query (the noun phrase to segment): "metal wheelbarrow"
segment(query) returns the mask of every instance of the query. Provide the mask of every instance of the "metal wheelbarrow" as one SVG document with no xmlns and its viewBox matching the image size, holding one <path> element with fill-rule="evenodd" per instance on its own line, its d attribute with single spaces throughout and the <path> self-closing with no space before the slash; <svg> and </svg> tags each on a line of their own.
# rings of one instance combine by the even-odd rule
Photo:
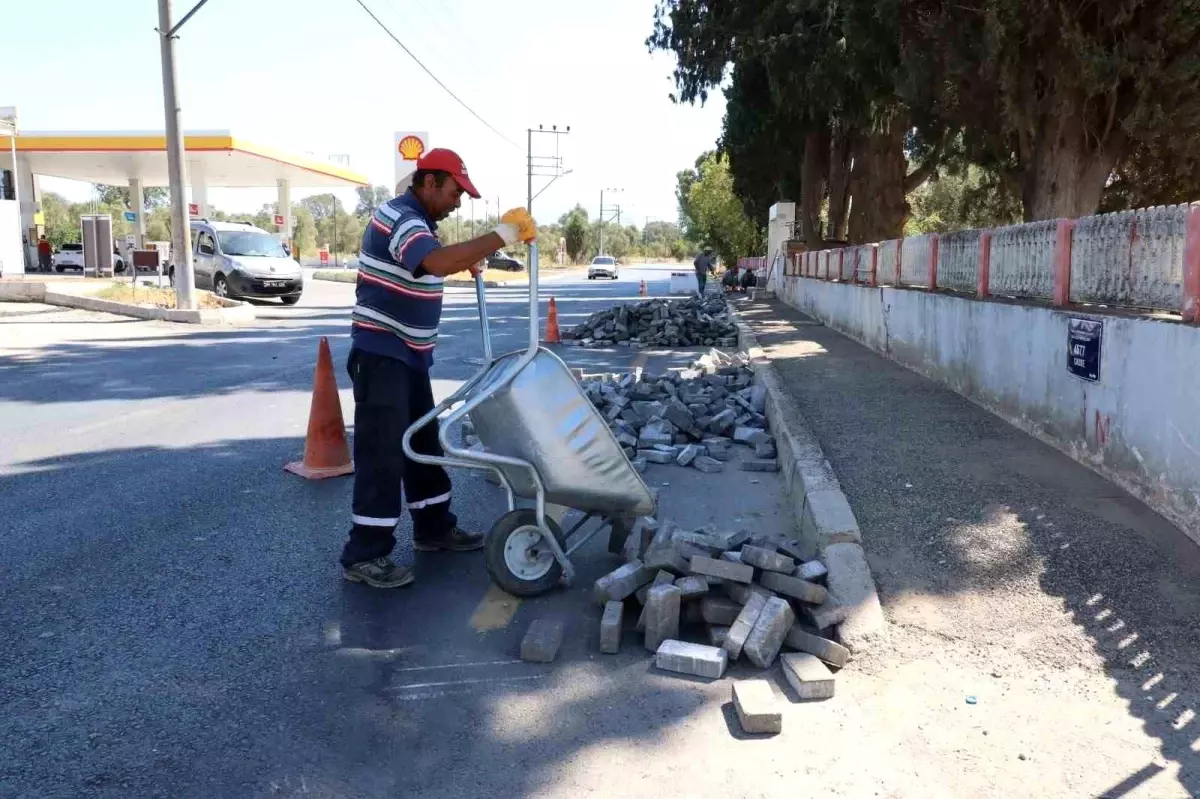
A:
<svg viewBox="0 0 1200 799">
<path fill-rule="evenodd" d="M 410 426 L 402 439 L 405 456 L 419 463 L 494 471 L 507 494 L 508 511 L 493 524 L 486 536 L 485 555 L 489 574 L 502 589 L 516 596 L 534 596 L 571 581 L 576 573 L 568 557 L 606 527 L 610 532 L 608 551 L 620 553 L 638 516 L 655 513 L 655 500 L 606 424 L 564 362 L 552 352 L 539 346 L 539 320 L 537 246 L 530 246 L 529 281 L 529 347 L 493 358 L 482 275 L 475 278 L 485 365 L 462 386 Z M 445 457 L 415 453 L 410 442 L 416 430 L 436 422 Z M 468 416 L 482 445 L 482 450 L 455 446 L 448 437 L 452 425 Z M 562 532 L 562 518 L 568 508 L 585 514 L 569 531 Z M 517 499 L 532 500 L 533 507 L 517 507 Z M 591 519 L 598 522 L 589 530 L 582 530 Z"/>
</svg>

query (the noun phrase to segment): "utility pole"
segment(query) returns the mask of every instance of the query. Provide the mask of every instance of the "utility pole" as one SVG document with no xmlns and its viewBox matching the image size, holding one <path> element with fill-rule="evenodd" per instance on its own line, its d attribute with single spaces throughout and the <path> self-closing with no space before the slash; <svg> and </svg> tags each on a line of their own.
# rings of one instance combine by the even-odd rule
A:
<svg viewBox="0 0 1200 799">
<path fill-rule="evenodd" d="M 527 128 L 527 208 L 532 214 L 532 201 L 559 178 L 568 174 L 573 170 L 563 170 L 563 160 L 559 154 L 559 138 L 570 133 L 570 126 L 566 126 L 564 131 L 559 131 L 556 125 L 552 125 L 551 130 L 546 130 L 543 125 L 539 125 L 538 129 Z M 555 136 L 555 156 L 534 156 L 532 148 L 533 137 L 534 133 Z M 551 178 L 535 195 L 533 189 L 533 180 L 535 176 Z M 498 215 L 499 213 L 499 201 L 497 200 Z"/>
<path fill-rule="evenodd" d="M 180 105 L 178 99 L 174 44 L 177 32 L 208 0 L 201 0 L 176 24 L 172 25 L 172 0 L 158 0 L 160 45 L 162 70 L 169 186 L 172 212 L 171 219 L 173 259 L 175 267 L 176 304 L 178 308 L 192 310 L 196 308 L 196 300 L 190 230 L 184 195 L 186 176 L 184 161 L 184 141 L 180 121 Z"/>
<path fill-rule="evenodd" d="M 599 233 L 599 240 L 598 255 L 604 254 L 604 226 L 605 222 L 604 215 L 604 191 L 617 192 L 622 192 L 624 189 L 610 187 L 606 189 L 601 189 L 600 196 Z M 618 221 L 619 219 L 619 208 L 618 210 Z"/>
</svg>

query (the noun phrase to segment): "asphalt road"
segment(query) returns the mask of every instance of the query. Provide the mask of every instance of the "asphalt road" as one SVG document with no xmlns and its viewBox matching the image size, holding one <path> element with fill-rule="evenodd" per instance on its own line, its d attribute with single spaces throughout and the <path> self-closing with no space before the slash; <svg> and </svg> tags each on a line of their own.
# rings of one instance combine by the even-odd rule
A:
<svg viewBox="0 0 1200 799">
<path fill-rule="evenodd" d="M 731 740 L 727 683 L 697 682 L 657 673 L 632 631 L 618 656 L 598 655 L 598 611 L 588 600 L 591 581 L 617 565 L 599 537 L 579 554 L 577 587 L 520 603 L 492 588 L 480 555 L 415 555 L 402 543 L 396 557 L 416 564 L 416 586 L 386 593 L 342 581 L 336 559 L 347 527 L 351 481 L 305 482 L 280 469 L 302 452 L 317 337 L 330 337 L 348 421 L 353 406 L 343 370 L 353 286 L 313 281 L 297 308 L 263 305 L 254 328 L 205 330 L 32 305 L 0 307 L 0 541 L 0 796 L 227 796 L 288 794 L 449 796 L 562 794 L 659 795 L 665 779 L 708 775 L 711 792 L 725 794 L 740 783 L 738 753 L 722 749 Z M 663 465 L 647 471 L 647 482 L 662 489 L 661 513 L 683 525 L 785 526 L 776 476 L 736 472 L 720 477 Z M 639 280 L 648 278 L 652 294 L 665 294 L 667 272 L 625 267 L 618 282 L 587 282 L 570 273 L 549 276 L 541 297 L 555 296 L 563 326 L 636 294 Z M 476 369 L 481 350 L 472 291 L 451 290 L 447 298 L 434 375 L 435 393 L 449 392 Z M 491 327 L 497 352 L 523 347 L 528 330 L 524 287 L 489 290 Z M 485 530 L 504 510 L 502 492 L 473 473 L 455 475 L 455 509 L 466 526 Z M 643 365 L 652 371 L 685 363 L 697 353 L 562 349 L 568 363 L 597 371 Z M 568 633 L 557 663 L 540 667 L 517 661 L 519 641 L 530 620 L 544 616 L 564 618 Z M 777 770 L 767 769 L 754 782 L 782 786 Z M 691 753 L 698 746 L 713 755 L 698 771 Z M 640 765 L 647 747 L 658 753 L 653 769 Z M 786 750 L 763 750 L 768 763 Z"/>
</svg>

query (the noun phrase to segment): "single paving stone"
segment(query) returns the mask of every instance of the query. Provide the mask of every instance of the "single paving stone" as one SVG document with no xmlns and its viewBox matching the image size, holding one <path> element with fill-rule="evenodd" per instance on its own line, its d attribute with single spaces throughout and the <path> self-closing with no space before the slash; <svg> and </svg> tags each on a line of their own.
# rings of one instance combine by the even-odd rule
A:
<svg viewBox="0 0 1200 799">
<path fill-rule="evenodd" d="M 730 531 L 715 534 L 715 538 L 721 540 L 724 550 L 731 550 L 739 548 L 748 541 L 750 537 L 750 533 L 744 529 L 736 532 Z"/>
<path fill-rule="evenodd" d="M 671 571 L 680 577 L 689 573 L 689 559 L 683 555 L 677 542 L 669 541 L 665 543 L 654 543 L 646 552 L 645 561 L 646 565 L 653 568 Z"/>
<path fill-rule="evenodd" d="M 840 668 L 845 666 L 849 658 L 849 650 L 842 645 L 821 636 L 810 633 L 794 625 L 784 640 L 785 645 L 793 649 L 812 654 L 829 664 Z"/>
<path fill-rule="evenodd" d="M 564 622 L 546 619 L 537 619 L 531 623 L 521 643 L 520 656 L 523 661 L 547 663 L 553 662 L 563 639 L 564 631 Z"/>
<path fill-rule="evenodd" d="M 754 595 L 758 595 L 766 599 L 776 596 L 773 592 L 758 584 L 751 584 L 749 585 L 729 582 L 724 587 L 726 592 L 732 600 L 743 606 L 748 602 L 750 597 Z"/>
<path fill-rule="evenodd" d="M 777 472 L 779 469 L 777 460 L 772 459 L 748 459 L 740 462 L 740 467 L 742 471 L 755 472 Z"/>
<path fill-rule="evenodd" d="M 676 578 L 675 575 L 667 571 L 659 570 L 651 583 L 640 588 L 636 593 L 636 597 L 640 604 L 645 605 L 648 593 L 651 587 L 655 585 L 664 585 L 673 584 Z"/>
<path fill-rule="evenodd" d="M 721 435 L 729 431 L 732 427 L 737 415 L 734 411 L 727 409 L 715 415 L 708 426 L 709 432 Z"/>
<path fill-rule="evenodd" d="M 610 654 L 615 654 L 619 652 L 624 608 L 624 602 L 612 600 L 606 603 L 603 615 L 600 624 L 600 652 Z"/>
<path fill-rule="evenodd" d="M 674 581 L 674 585 L 680 589 L 681 593 L 681 599 L 685 601 L 703 597 L 708 593 L 709 589 L 707 581 L 702 576 L 688 575 L 690 576 L 681 577 Z"/>
<path fill-rule="evenodd" d="M 689 566 L 689 573 L 714 577 L 747 584 L 753 580 L 754 570 L 752 566 L 701 556 L 696 556 L 691 559 Z"/>
<path fill-rule="evenodd" d="M 752 427 L 742 426 L 735 429 L 732 437 L 735 442 L 745 444 L 753 447 L 759 444 L 771 442 L 771 438 L 769 434 L 759 427 Z"/>
<path fill-rule="evenodd" d="M 767 601 L 743 647 L 743 653 L 759 668 L 769 668 L 779 651 L 787 634 L 791 629 L 795 621 L 795 616 L 789 604 L 783 598 L 773 597 Z"/>
<path fill-rule="evenodd" d="M 828 602 L 816 607 L 804 607 L 802 612 L 817 630 L 829 629 L 844 621 L 848 615 L 850 609 L 844 605 Z"/>
<path fill-rule="evenodd" d="M 724 468 L 724 463 L 714 458 L 707 456 L 698 456 L 693 460 L 692 465 L 697 469 L 705 473 L 715 473 L 722 472 Z"/>
<path fill-rule="evenodd" d="M 672 463 L 676 458 L 670 452 L 666 452 L 655 449 L 637 449 L 637 458 L 646 462 L 664 465 Z"/>
<path fill-rule="evenodd" d="M 729 634 L 723 647 L 729 654 L 731 660 L 736 660 L 742 652 L 744 645 L 767 602 L 761 595 L 756 594 L 751 596 L 731 626 Z"/>
<path fill-rule="evenodd" d="M 812 582 L 824 577 L 829 573 L 826 567 L 820 560 L 812 560 L 804 563 L 798 566 L 794 574 L 797 577 Z"/>
<path fill-rule="evenodd" d="M 761 679 L 753 679 L 733 683 L 732 698 L 740 725 L 745 732 L 751 734 L 774 734 L 782 731 L 782 711 L 768 682 Z"/>
<path fill-rule="evenodd" d="M 649 463 L 643 458 L 633 458 L 630 462 L 634 469 L 640 474 L 644 473 Z"/>
<path fill-rule="evenodd" d="M 833 698 L 835 689 L 835 678 L 827 666 L 814 655 L 804 652 L 784 653 L 781 658 L 782 670 L 786 678 L 801 700 Z"/>
<path fill-rule="evenodd" d="M 656 651 L 655 664 L 658 668 L 685 674 L 715 679 L 722 677 L 728 664 L 728 654 L 724 649 L 676 640 L 665 640 Z"/>
<path fill-rule="evenodd" d="M 760 577 L 760 582 L 762 586 L 776 592 L 811 604 L 818 605 L 824 603 L 827 597 L 827 589 L 823 586 L 794 577 L 773 572 L 764 572 Z"/>
<path fill-rule="evenodd" d="M 682 607 L 682 619 L 684 623 L 692 625 L 699 625 L 704 623 L 701 607 L 699 602 L 686 602 Z"/>
<path fill-rule="evenodd" d="M 741 559 L 743 563 L 771 572 L 777 572 L 790 575 L 795 569 L 795 562 L 791 557 L 760 547 L 747 544 L 741 548 Z"/>
<path fill-rule="evenodd" d="M 676 459 L 677 465 L 684 467 L 688 466 L 699 456 L 704 452 L 703 448 L 694 444 L 687 444 L 680 452 Z"/>
<path fill-rule="evenodd" d="M 740 551 L 725 551 L 720 554 L 720 559 L 730 562 L 740 564 L 744 562 Z"/>
<path fill-rule="evenodd" d="M 681 590 L 673 585 L 661 585 L 650 588 L 645 608 L 646 614 L 645 647 L 651 651 L 656 651 L 664 640 L 676 638 L 679 631 Z"/>
<path fill-rule="evenodd" d="M 725 625 L 710 625 L 707 630 L 709 645 L 716 647 L 721 647 L 724 643 L 728 635 L 729 626 Z"/>
<path fill-rule="evenodd" d="M 634 560 L 621 566 L 612 572 L 596 580 L 594 587 L 594 598 L 597 603 L 602 605 L 611 600 L 623 600 L 634 593 L 640 587 L 650 582 L 653 578 L 654 570 L 648 567 L 641 560 Z"/>
<path fill-rule="evenodd" d="M 804 551 L 798 541 L 785 539 L 778 542 L 777 546 L 777 550 L 793 558 L 798 563 L 804 561 Z"/>
<path fill-rule="evenodd" d="M 724 597 L 706 596 L 700 604 L 703 620 L 709 624 L 727 626 L 733 623 L 742 610 L 742 605 Z"/>
<path fill-rule="evenodd" d="M 686 543 L 704 550 L 706 555 L 714 556 L 725 548 L 722 539 L 713 534 L 699 531 L 692 532 L 680 530 L 673 533 L 673 540 Z"/>
<path fill-rule="evenodd" d="M 770 459 L 774 459 L 778 456 L 774 442 L 766 442 L 755 445 L 754 451 L 757 458 Z"/>
</svg>

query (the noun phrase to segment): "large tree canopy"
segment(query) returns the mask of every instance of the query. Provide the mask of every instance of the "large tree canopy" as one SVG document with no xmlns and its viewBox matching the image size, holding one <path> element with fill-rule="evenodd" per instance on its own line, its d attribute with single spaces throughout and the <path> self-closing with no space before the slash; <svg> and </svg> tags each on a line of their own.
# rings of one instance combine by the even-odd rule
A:
<svg viewBox="0 0 1200 799">
<path fill-rule="evenodd" d="M 813 248 L 828 239 L 875 240 L 900 235 L 910 214 L 912 193 L 943 169 L 969 197 L 990 191 L 983 214 L 1009 215 L 1012 196 L 1019 197 L 1024 219 L 1042 219 L 1200 197 L 1200 10 L 1194 0 L 975 0 L 739 0 L 658 0 L 648 46 L 676 54 L 674 101 L 703 103 L 712 91 L 723 90 L 728 104 L 719 149 L 728 155 L 735 189 L 749 215 L 760 220 L 772 201 L 797 200 L 799 233 Z M 952 217 L 978 219 L 980 215 L 961 208 Z M 924 200 L 949 194 L 926 191 Z"/>
</svg>

